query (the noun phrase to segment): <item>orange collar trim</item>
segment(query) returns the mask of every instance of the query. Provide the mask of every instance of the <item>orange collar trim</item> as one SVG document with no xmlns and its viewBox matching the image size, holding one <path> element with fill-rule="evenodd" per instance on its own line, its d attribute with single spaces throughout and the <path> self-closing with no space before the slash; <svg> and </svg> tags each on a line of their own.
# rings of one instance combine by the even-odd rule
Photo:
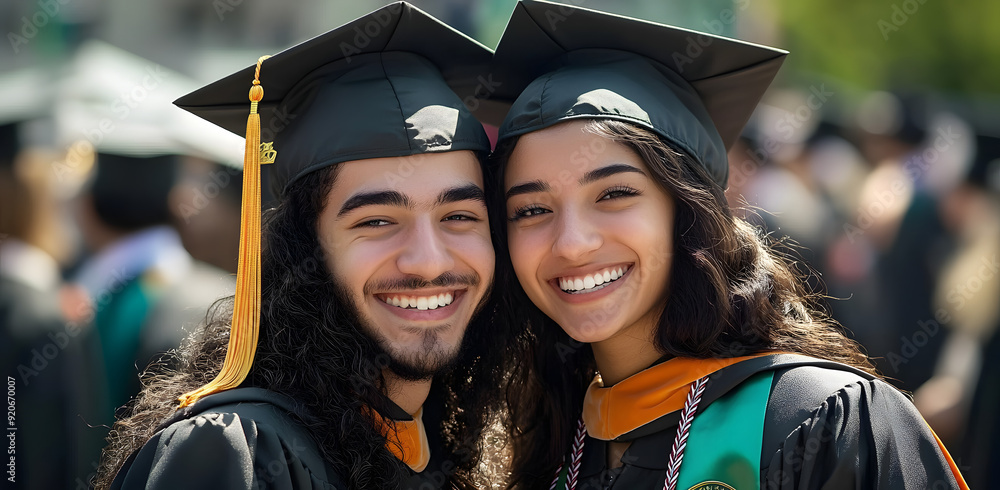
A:
<svg viewBox="0 0 1000 490">
<path fill-rule="evenodd" d="M 419 473 L 427 467 L 430 459 L 430 449 L 424 425 L 422 421 L 422 407 L 412 416 L 412 420 L 404 421 L 388 419 L 382 416 L 376 417 L 376 424 L 381 421 L 381 432 L 387 437 L 386 448 L 398 459 L 406 464 L 414 471 Z"/>
<path fill-rule="evenodd" d="M 741 357 L 718 359 L 674 358 L 641 371 L 610 387 L 604 387 L 599 374 L 590 385 L 585 396 L 582 416 L 589 435 L 596 439 L 608 441 L 630 432 L 667 414 L 682 409 L 690 385 L 702 377 L 742 361 L 777 353 L 767 352 L 759 354 Z"/>
</svg>

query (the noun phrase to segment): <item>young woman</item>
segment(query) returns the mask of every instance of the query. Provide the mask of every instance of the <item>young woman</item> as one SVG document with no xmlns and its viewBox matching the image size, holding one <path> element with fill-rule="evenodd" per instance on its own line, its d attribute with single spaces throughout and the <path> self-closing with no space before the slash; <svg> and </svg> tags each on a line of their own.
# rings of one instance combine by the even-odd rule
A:
<svg viewBox="0 0 1000 490">
<path fill-rule="evenodd" d="M 493 177 L 500 253 L 506 248 L 511 262 L 498 268 L 498 288 L 506 293 L 511 316 L 527 307 L 523 340 L 527 374 L 509 396 L 514 454 L 512 488 L 960 488 L 965 485 L 953 462 L 906 397 L 876 377 L 866 357 L 825 314 L 792 258 L 777 251 L 757 229 L 732 215 L 723 193 L 727 177 L 726 151 L 779 66 L 784 52 L 709 36 L 697 56 L 686 48 L 691 32 L 559 5 L 526 1 L 519 4 L 495 55 L 494 71 L 511 81 L 505 90 L 522 89 L 500 130 Z"/>
</svg>

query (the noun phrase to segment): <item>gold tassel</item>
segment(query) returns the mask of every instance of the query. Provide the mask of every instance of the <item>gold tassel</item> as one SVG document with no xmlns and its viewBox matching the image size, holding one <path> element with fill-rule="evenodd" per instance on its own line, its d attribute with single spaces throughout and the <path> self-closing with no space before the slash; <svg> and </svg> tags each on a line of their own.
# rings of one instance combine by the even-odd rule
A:
<svg viewBox="0 0 1000 490">
<path fill-rule="evenodd" d="M 245 380 L 253 363 L 258 339 L 260 315 L 261 289 L 260 257 L 261 253 L 260 122 L 257 107 L 263 96 L 263 89 L 259 81 L 261 65 L 268 55 L 258 59 L 254 81 L 249 93 L 251 108 L 247 123 L 242 196 L 240 247 L 234 307 L 228 348 L 222 369 L 214 380 L 198 389 L 178 397 L 181 409 L 196 402 L 202 397 L 237 387 Z"/>
</svg>

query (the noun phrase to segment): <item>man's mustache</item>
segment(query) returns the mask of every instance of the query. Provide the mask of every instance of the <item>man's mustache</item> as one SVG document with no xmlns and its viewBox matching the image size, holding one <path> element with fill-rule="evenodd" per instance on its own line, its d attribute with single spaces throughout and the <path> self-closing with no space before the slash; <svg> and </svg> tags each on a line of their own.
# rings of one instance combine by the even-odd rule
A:
<svg viewBox="0 0 1000 490">
<path fill-rule="evenodd" d="M 372 294 L 376 291 L 380 293 L 389 293 L 398 291 L 422 289 L 436 287 L 440 288 L 447 287 L 470 287 L 477 286 L 480 282 L 479 275 L 474 273 L 466 274 L 459 274 L 450 272 L 446 272 L 430 281 L 417 277 L 410 277 L 388 280 L 380 280 L 367 283 L 364 288 L 364 294 Z"/>
</svg>

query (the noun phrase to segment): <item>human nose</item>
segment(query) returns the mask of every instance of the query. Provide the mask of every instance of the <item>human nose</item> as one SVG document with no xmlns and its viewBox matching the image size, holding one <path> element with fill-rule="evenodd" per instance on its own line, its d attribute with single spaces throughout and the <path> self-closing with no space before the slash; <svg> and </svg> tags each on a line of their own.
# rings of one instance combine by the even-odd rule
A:
<svg viewBox="0 0 1000 490">
<path fill-rule="evenodd" d="M 397 266 L 401 272 L 431 280 L 454 268 L 455 262 L 450 250 L 444 242 L 438 230 L 429 221 L 420 221 L 415 224 L 403 251 L 397 259 Z"/>
<path fill-rule="evenodd" d="M 585 258 L 587 254 L 599 249 L 603 244 L 603 238 L 598 229 L 584 214 L 571 209 L 563 211 L 557 219 L 556 231 L 557 235 L 554 240 L 552 250 L 555 255 L 562 257 L 572 262 Z"/>
</svg>

